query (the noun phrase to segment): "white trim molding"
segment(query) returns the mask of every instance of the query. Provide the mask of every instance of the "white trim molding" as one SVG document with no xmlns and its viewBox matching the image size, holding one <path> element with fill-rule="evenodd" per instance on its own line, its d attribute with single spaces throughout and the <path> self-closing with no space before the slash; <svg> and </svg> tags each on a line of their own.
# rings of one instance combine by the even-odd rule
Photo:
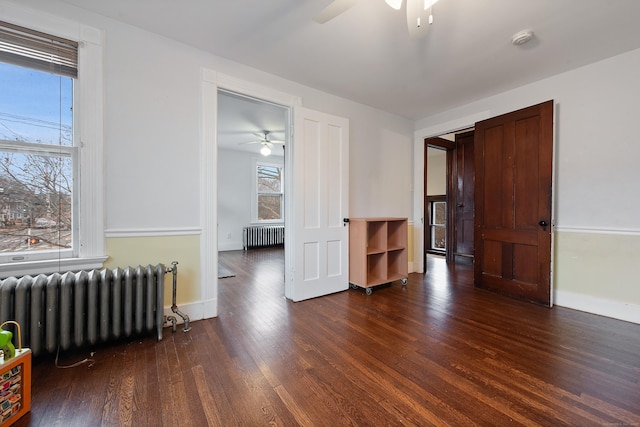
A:
<svg viewBox="0 0 640 427">
<path fill-rule="evenodd" d="M 218 90 L 230 91 L 291 108 L 302 103 L 302 98 L 279 91 L 271 88 L 223 74 L 207 68 L 201 68 L 201 108 L 200 131 L 201 175 L 201 204 L 200 219 L 202 228 L 201 239 L 201 280 L 200 295 L 204 305 L 202 310 L 204 318 L 216 317 L 218 312 L 217 300 L 218 290 L 218 258 L 217 201 L 218 197 L 217 188 L 218 145 L 217 136 L 217 106 Z"/>
<path fill-rule="evenodd" d="M 595 234 L 617 235 L 634 236 L 640 236 L 640 230 L 634 229 L 610 228 L 600 228 L 596 227 L 588 228 L 581 227 L 563 226 L 556 226 L 553 231 L 560 232 L 574 233 Z"/>
<path fill-rule="evenodd" d="M 555 290 L 555 305 L 572 309 L 634 323 L 640 324 L 640 305 L 605 299 L 567 291 Z"/>
<path fill-rule="evenodd" d="M 217 315 L 217 297 L 216 299 L 192 302 L 178 305 L 179 310 L 184 314 L 188 316 L 190 322 L 216 317 Z M 164 316 L 175 316 L 178 325 L 184 323 L 182 318 L 171 311 L 171 306 L 164 306 Z M 170 324 L 165 324 L 165 327 L 170 326 Z"/>
<path fill-rule="evenodd" d="M 19 277 L 27 275 L 35 276 L 41 274 L 49 274 L 57 272 L 61 273 L 69 271 L 75 271 L 97 269 L 102 268 L 104 261 L 109 257 L 105 256 L 100 257 L 82 258 L 70 258 L 54 259 L 35 261 L 15 262 L 9 265 L 10 266 L 0 273 L 0 278 L 4 278 L 12 276 Z"/>
<path fill-rule="evenodd" d="M 219 75 L 214 70 L 201 68 L 201 102 L 200 135 L 201 175 L 200 198 L 201 202 L 200 213 L 200 221 L 202 228 L 202 233 L 200 241 L 200 278 L 200 300 L 205 301 L 211 301 L 213 305 L 208 312 L 213 317 L 217 317 L 218 267 L 218 255 L 217 250 L 218 235 L 217 224 L 218 220 L 217 205 L 218 196 L 217 187 L 218 144 L 217 137 L 217 120 L 218 112 L 217 105 L 218 81 Z"/>
<path fill-rule="evenodd" d="M 151 229 L 109 229 L 105 231 L 105 236 L 108 238 L 122 238 L 145 237 L 155 237 L 176 236 L 195 235 L 199 235 L 203 232 L 201 228 L 197 227 L 198 228 L 173 228 Z"/>
</svg>

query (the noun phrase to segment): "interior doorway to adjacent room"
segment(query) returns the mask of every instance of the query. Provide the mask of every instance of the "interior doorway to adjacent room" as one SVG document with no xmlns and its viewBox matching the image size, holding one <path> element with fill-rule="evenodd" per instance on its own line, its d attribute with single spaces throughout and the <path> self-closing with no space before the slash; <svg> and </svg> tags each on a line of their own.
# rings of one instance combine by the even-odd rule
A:
<svg viewBox="0 0 640 427">
<path fill-rule="evenodd" d="M 473 129 L 466 129 L 437 137 L 425 139 L 425 193 L 424 197 L 425 229 L 424 241 L 425 243 L 424 260 L 426 266 L 426 255 L 445 256 L 448 262 L 473 263 L 473 205 L 474 201 L 473 142 L 474 134 Z"/>
<path fill-rule="evenodd" d="M 269 246 L 284 248 L 285 205 L 285 152 L 288 139 L 289 119 L 289 108 L 259 99 L 228 91 L 218 90 L 218 197 L 217 201 L 218 221 L 218 252 L 241 251 L 250 248 L 257 250 Z M 219 278 L 236 273 L 219 262 Z M 269 232 L 260 230 L 269 226 Z"/>
</svg>

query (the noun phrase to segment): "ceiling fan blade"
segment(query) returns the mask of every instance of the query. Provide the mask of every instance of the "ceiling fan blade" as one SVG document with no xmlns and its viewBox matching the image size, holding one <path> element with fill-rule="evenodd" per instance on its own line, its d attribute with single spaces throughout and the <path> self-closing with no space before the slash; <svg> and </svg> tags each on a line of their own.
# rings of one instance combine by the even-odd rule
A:
<svg viewBox="0 0 640 427">
<path fill-rule="evenodd" d="M 317 15 L 314 19 L 314 21 L 320 24 L 323 24 L 334 18 L 347 10 L 356 4 L 359 0 L 333 0 L 330 4 Z"/>
</svg>

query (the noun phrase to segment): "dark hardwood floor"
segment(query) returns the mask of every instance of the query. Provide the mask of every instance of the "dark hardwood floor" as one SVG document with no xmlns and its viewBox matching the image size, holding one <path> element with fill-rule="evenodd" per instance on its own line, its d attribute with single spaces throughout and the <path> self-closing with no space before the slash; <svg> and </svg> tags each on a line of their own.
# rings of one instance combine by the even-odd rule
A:
<svg viewBox="0 0 640 427">
<path fill-rule="evenodd" d="M 429 274 L 411 274 L 406 288 L 397 283 L 376 289 L 370 297 L 361 290 L 352 290 L 296 304 L 284 298 L 282 250 L 256 250 L 220 253 L 221 261 L 237 276 L 219 280 L 219 318 L 193 322 L 190 333 L 165 331 L 161 343 L 151 337 L 96 348 L 92 363 L 69 369 L 56 369 L 52 356 L 36 360 L 33 369 L 32 410 L 16 426 L 96 426 L 100 425 L 167 426 L 259 426 L 266 425 L 341 426 L 450 425 L 513 426 L 517 425 L 566 426 L 640 425 L 640 326 L 558 307 L 551 309 L 507 298 L 472 287 L 472 266 L 447 266 L 443 260 L 429 258 Z M 61 355 L 59 364 L 70 364 L 90 355 L 84 350 Z"/>
</svg>

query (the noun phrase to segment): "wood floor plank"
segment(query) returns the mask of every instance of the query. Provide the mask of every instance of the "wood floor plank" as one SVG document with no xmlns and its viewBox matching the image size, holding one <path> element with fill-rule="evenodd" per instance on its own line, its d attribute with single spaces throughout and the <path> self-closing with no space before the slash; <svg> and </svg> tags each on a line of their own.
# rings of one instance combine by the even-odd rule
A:
<svg viewBox="0 0 640 427">
<path fill-rule="evenodd" d="M 146 345 L 139 344 L 140 351 L 136 352 L 134 392 L 133 397 L 132 426 L 157 426 L 162 425 L 162 408 L 159 404 L 160 400 L 160 387 L 158 371 L 158 363 L 155 345 L 150 345 L 152 340 L 147 340 Z"/>
<path fill-rule="evenodd" d="M 219 411 L 216 411 L 216 403 L 212 393 L 208 385 L 204 370 L 201 365 L 197 365 L 192 368 L 194 376 L 195 385 L 199 396 L 199 399 L 204 409 L 207 425 L 214 426 L 220 426 L 224 425 L 222 420 L 219 416 Z"/>
<path fill-rule="evenodd" d="M 466 265 L 448 265 L 442 260 L 429 257 L 427 274 L 410 274 L 406 288 L 398 283 L 377 287 L 371 296 L 357 289 L 297 303 L 284 299 L 284 261 L 282 249 L 220 252 L 222 263 L 236 275 L 219 280 L 219 317 L 191 323 L 191 332 L 164 330 L 163 340 L 157 343 L 152 336 L 108 344 L 96 349 L 95 364 L 69 369 L 57 369 L 51 356 L 34 359 L 32 411 L 14 425 L 19 426 L 83 425 L 187 426 L 280 426 L 395 425 L 438 426 L 567 426 L 640 425 L 640 326 L 559 307 L 549 309 L 473 288 L 473 267 Z M 65 363 L 85 357 L 85 349 L 64 353 Z"/>
</svg>

